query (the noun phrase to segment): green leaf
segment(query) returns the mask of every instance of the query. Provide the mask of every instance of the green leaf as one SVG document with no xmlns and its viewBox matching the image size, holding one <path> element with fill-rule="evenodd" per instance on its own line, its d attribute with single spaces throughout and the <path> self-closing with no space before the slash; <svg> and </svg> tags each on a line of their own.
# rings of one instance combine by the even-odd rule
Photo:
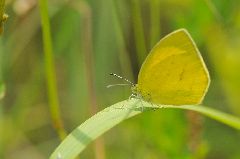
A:
<svg viewBox="0 0 240 159">
<path fill-rule="evenodd" d="M 119 123 L 129 118 L 146 111 L 162 110 L 168 108 L 182 109 L 191 110 L 198 112 L 216 120 L 221 122 L 234 128 L 240 130 L 240 119 L 231 115 L 203 106 L 186 105 L 180 106 L 163 105 L 161 106 L 148 103 L 142 100 L 136 99 L 132 99 L 130 100 L 126 100 L 115 104 L 103 110 L 87 120 L 67 136 L 64 140 L 55 150 L 52 154 L 50 158 L 53 159 L 59 159 L 63 158 L 66 159 L 70 159 L 74 158 L 84 150 L 88 144 L 107 131 Z"/>
</svg>

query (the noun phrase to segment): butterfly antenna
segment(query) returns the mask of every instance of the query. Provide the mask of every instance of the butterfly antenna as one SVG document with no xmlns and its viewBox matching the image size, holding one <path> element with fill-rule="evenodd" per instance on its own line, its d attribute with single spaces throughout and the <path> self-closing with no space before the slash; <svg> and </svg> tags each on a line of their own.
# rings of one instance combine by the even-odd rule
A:
<svg viewBox="0 0 240 159">
<path fill-rule="evenodd" d="M 114 73 L 110 73 L 110 75 L 112 75 L 125 81 L 129 83 L 133 86 L 136 85 L 134 83 L 125 78 Z"/>
<path fill-rule="evenodd" d="M 132 84 L 127 83 L 129 84 L 117 84 L 107 85 L 106 87 L 108 88 L 116 86 L 128 86 Z"/>
</svg>

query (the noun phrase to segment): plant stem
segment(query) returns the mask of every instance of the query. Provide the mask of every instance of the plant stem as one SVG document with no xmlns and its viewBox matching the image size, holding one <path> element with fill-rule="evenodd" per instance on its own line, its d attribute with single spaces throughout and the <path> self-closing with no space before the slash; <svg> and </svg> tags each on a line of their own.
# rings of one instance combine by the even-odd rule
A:
<svg viewBox="0 0 240 159">
<path fill-rule="evenodd" d="M 96 88 L 94 81 L 95 78 L 94 73 L 94 62 L 93 51 L 92 30 L 92 11 L 90 7 L 87 2 L 83 1 L 75 1 L 71 3 L 74 9 L 75 8 L 80 14 L 82 20 L 82 24 L 81 41 L 82 45 L 85 69 L 86 77 L 87 78 L 88 98 L 90 105 L 90 113 L 95 115 L 98 111 Z M 94 146 L 95 159 L 105 159 L 105 148 L 104 139 L 100 138 L 95 141 Z"/>
<path fill-rule="evenodd" d="M 48 94 L 49 103 L 50 111 L 54 128 L 55 128 L 61 140 L 62 139 L 66 136 L 66 134 L 60 115 L 59 103 L 57 89 L 57 85 L 55 73 L 55 68 L 53 58 L 53 53 L 51 35 L 49 17 L 48 15 L 47 0 L 39 0 L 40 9 L 42 26 L 43 42 L 44 48 L 46 76 L 47 80 Z"/>
<path fill-rule="evenodd" d="M 4 14 L 5 3 L 5 0 L 0 0 L 0 20 L 1 22 Z"/>
<path fill-rule="evenodd" d="M 159 42 L 160 36 L 160 0 L 151 0 L 153 1 L 149 1 L 150 5 L 150 19 L 151 21 L 150 26 L 151 24 L 150 29 L 150 47 L 152 48 L 157 42 L 158 40 Z"/>
<path fill-rule="evenodd" d="M 3 30 L 3 25 L 6 20 L 7 20 L 8 17 L 5 13 L 4 15 L 5 4 L 5 0 L 0 0 L 0 36 L 2 34 Z"/>
<path fill-rule="evenodd" d="M 117 12 L 118 3 L 121 3 L 114 0 L 112 0 L 108 2 L 111 3 L 112 7 L 111 13 L 112 15 L 114 32 L 116 37 L 116 40 L 118 48 L 118 54 L 121 70 L 122 71 L 124 76 L 128 77 L 129 80 L 133 81 L 134 77 L 133 72 L 133 68 L 132 68 L 130 56 L 127 50 L 126 45 L 124 39 L 123 28 L 121 27 L 119 14 Z"/>
<path fill-rule="evenodd" d="M 145 40 L 143 24 L 141 14 L 141 10 L 140 1 L 136 0 L 131 0 L 132 4 L 131 3 L 132 8 L 132 12 L 133 16 L 132 18 L 133 24 L 134 36 L 136 44 L 136 49 L 137 53 L 138 63 L 141 64 L 145 58 L 147 52 Z"/>
</svg>

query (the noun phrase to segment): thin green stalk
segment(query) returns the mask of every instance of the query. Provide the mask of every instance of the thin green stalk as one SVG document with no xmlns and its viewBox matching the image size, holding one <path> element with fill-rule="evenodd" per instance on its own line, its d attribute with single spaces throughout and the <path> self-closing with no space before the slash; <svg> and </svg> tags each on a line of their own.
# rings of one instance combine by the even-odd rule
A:
<svg viewBox="0 0 240 159">
<path fill-rule="evenodd" d="M 87 86 L 89 95 L 90 110 L 91 114 L 95 114 L 98 110 L 97 98 L 96 93 L 96 87 L 94 81 L 95 77 L 94 76 L 94 61 L 93 52 L 92 31 L 92 11 L 88 4 L 84 1 L 76 1 L 72 2 L 73 9 L 74 8 L 80 13 L 82 21 L 82 26 L 81 41 L 83 49 L 83 54 L 85 65 L 85 70 L 87 81 Z M 105 159 L 105 147 L 104 140 L 105 139 L 101 138 L 97 140 L 96 140 L 94 144 L 95 158 L 98 159 Z"/>
<path fill-rule="evenodd" d="M 185 105 L 181 106 L 165 106 L 162 108 L 167 108 L 182 109 L 195 111 L 211 118 L 215 120 L 225 124 L 233 128 L 240 130 L 240 118 L 214 109 L 206 106 L 200 106 L 188 105 Z"/>
<path fill-rule="evenodd" d="M 1 81 L 0 84 L 0 101 L 5 95 L 5 86 Z"/>
<path fill-rule="evenodd" d="M 4 13 L 5 4 L 5 0 L 0 0 L 0 16 L 2 17 Z"/>
<path fill-rule="evenodd" d="M 205 0 L 206 4 L 209 8 L 212 13 L 215 17 L 220 23 L 220 25 L 223 21 L 223 17 L 222 16 L 216 7 L 214 3 L 210 0 Z"/>
<path fill-rule="evenodd" d="M 150 18 L 151 22 L 150 31 L 150 47 L 152 48 L 157 42 L 160 38 L 160 8 L 159 10 L 160 6 L 160 0 L 151 0 L 153 1 L 149 1 L 150 5 Z"/>
<path fill-rule="evenodd" d="M 8 16 L 8 15 L 4 13 L 5 5 L 5 0 L 0 0 L 0 36 L 2 34 L 3 30 L 3 25 L 6 20 L 7 20 Z"/>
<path fill-rule="evenodd" d="M 142 20 L 141 13 L 140 1 L 138 0 L 131 0 L 132 4 L 131 3 L 132 9 L 132 16 L 134 35 L 135 40 L 136 44 L 136 49 L 137 53 L 138 63 L 141 64 L 145 58 L 147 52 L 145 40 L 143 24 Z"/>
<path fill-rule="evenodd" d="M 112 13 L 111 11 L 113 22 L 114 32 L 116 36 L 116 40 L 118 48 L 118 55 L 121 68 L 121 72 L 122 71 L 124 76 L 128 77 L 128 79 L 133 80 L 134 78 L 133 73 L 133 69 L 131 65 L 131 62 L 129 54 L 127 51 L 125 41 L 124 43 L 123 29 L 121 26 L 120 21 L 119 14 L 118 16 L 117 9 L 117 1 L 113 0 L 112 0 L 108 2 L 111 3 L 112 7 Z"/>
<path fill-rule="evenodd" d="M 4 11 L 5 7 L 5 0 L 0 0 L 0 22 L 4 21 L 3 20 Z"/>
<path fill-rule="evenodd" d="M 49 105 L 52 119 L 53 125 L 57 132 L 61 140 L 62 139 L 66 136 L 66 135 L 60 115 L 59 103 L 57 91 L 57 85 L 56 80 L 54 63 L 53 58 L 53 53 L 51 35 L 49 17 L 47 5 L 47 0 L 39 0 L 40 9 L 42 26 L 43 39 L 45 60 L 45 64 L 47 83 L 48 91 Z"/>
</svg>

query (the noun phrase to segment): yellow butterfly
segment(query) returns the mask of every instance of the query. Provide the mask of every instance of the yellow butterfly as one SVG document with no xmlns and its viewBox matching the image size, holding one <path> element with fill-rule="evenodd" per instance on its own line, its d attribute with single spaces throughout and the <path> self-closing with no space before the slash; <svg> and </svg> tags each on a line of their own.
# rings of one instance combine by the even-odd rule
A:
<svg viewBox="0 0 240 159">
<path fill-rule="evenodd" d="M 169 34 L 159 41 L 149 54 L 142 65 L 142 66 L 138 75 L 138 83 L 132 86 L 133 96 L 136 96 L 137 98 L 141 98 L 154 104 L 176 105 L 195 104 L 200 104 L 202 101 L 208 89 L 210 83 L 210 79 L 208 71 L 200 53 L 198 50 L 196 45 L 190 35 L 186 29 L 179 29 Z M 114 75 L 119 77 L 118 75 L 114 74 Z"/>
</svg>

